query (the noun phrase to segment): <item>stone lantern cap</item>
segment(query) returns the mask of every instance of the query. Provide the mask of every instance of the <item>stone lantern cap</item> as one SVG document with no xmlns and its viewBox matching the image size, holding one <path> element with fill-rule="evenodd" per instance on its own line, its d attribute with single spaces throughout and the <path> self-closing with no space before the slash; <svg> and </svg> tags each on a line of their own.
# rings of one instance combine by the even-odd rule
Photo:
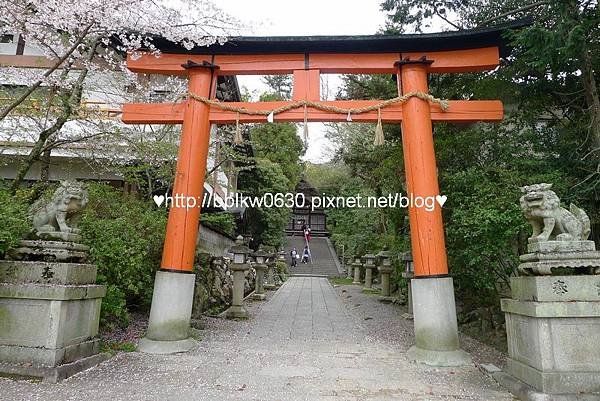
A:
<svg viewBox="0 0 600 401">
<path fill-rule="evenodd" d="M 277 250 L 273 247 L 270 247 L 265 250 L 266 254 L 267 252 L 266 261 L 269 263 L 275 263 L 278 254 Z"/>
<path fill-rule="evenodd" d="M 384 260 L 389 260 L 390 256 L 391 253 L 387 250 L 387 247 L 384 247 L 376 256 L 381 259 Z"/>
<path fill-rule="evenodd" d="M 368 265 L 374 265 L 374 262 L 376 258 L 376 256 L 372 254 L 366 254 L 365 256 L 364 254 L 365 263 Z"/>
<path fill-rule="evenodd" d="M 392 269 L 390 259 L 390 252 L 385 248 L 377 254 L 377 256 L 381 261 L 380 266 L 379 264 L 378 270 L 381 272 L 387 273 L 392 271 Z"/>
<path fill-rule="evenodd" d="M 399 254 L 399 256 L 400 260 L 406 262 L 413 261 L 412 252 L 410 251 L 406 252 L 404 252 Z"/>
<path fill-rule="evenodd" d="M 245 245 L 244 240 L 242 236 L 238 236 L 235 241 L 235 245 L 230 248 L 228 252 L 235 254 L 243 254 L 247 255 L 251 253 L 252 251 L 249 247 Z"/>
<path fill-rule="evenodd" d="M 406 264 L 406 270 L 402 273 L 402 277 L 407 278 L 413 278 L 414 276 L 414 267 L 412 253 L 413 252 L 410 251 L 399 254 L 399 259 Z"/>
<path fill-rule="evenodd" d="M 236 244 L 229 249 L 229 252 L 234 254 L 234 263 L 231 264 L 230 267 L 231 270 L 244 270 L 249 268 L 249 266 L 246 262 L 247 262 L 246 258 L 252 251 L 249 247 L 245 245 L 243 237 L 238 236 L 236 240 Z M 244 262 L 240 263 L 235 263 L 235 255 L 239 255 L 243 255 Z"/>
<path fill-rule="evenodd" d="M 259 245 L 259 249 L 252 254 L 252 255 L 258 263 L 259 258 L 263 258 L 263 262 L 266 262 L 268 258 L 272 255 L 271 253 L 267 252 L 260 246 Z"/>
</svg>

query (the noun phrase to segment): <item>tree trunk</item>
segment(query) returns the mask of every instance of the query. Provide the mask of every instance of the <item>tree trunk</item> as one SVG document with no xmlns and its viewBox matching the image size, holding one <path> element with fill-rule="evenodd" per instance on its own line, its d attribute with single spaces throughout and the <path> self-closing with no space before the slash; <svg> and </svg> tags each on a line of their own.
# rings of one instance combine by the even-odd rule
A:
<svg viewBox="0 0 600 401">
<path fill-rule="evenodd" d="M 597 85 L 594 74 L 592 60 L 590 54 L 586 47 L 582 53 L 581 64 L 582 76 L 585 98 L 587 104 L 590 117 L 590 132 L 593 139 L 594 148 L 600 148 L 600 99 Z"/>
<path fill-rule="evenodd" d="M 40 172 L 40 181 L 45 184 L 47 184 L 49 180 L 50 168 L 51 149 L 46 148 L 43 153 L 40 159 L 41 163 Z"/>
<path fill-rule="evenodd" d="M 62 104 L 62 109 L 61 113 L 52 126 L 42 131 L 39 136 L 29 154 L 19 169 L 17 175 L 11 185 L 10 189 L 11 193 L 15 193 L 23 181 L 26 175 L 34 163 L 39 160 L 46 147 L 46 143 L 51 136 L 60 131 L 64 125 L 71 117 L 75 106 L 80 104 L 83 90 L 83 85 L 88 72 L 88 67 L 81 71 L 70 92 L 61 94 Z M 97 39 L 90 48 L 87 60 L 90 61 L 93 59 L 98 43 Z"/>
<path fill-rule="evenodd" d="M 16 176 L 11 185 L 10 189 L 11 193 L 15 193 L 23 181 L 33 164 L 40 159 L 47 141 L 53 134 L 59 131 L 66 122 L 72 111 L 64 111 L 51 127 L 42 131 L 39 136 L 26 159 L 24 160 L 19 169 Z"/>
</svg>

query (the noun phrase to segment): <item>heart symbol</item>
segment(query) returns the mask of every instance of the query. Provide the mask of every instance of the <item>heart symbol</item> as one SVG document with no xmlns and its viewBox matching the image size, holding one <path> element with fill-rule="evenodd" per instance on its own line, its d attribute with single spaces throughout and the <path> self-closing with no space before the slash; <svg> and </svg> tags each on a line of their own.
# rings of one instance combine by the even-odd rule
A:
<svg viewBox="0 0 600 401">
<path fill-rule="evenodd" d="M 159 195 L 161 196 L 155 195 L 154 194 L 153 199 L 154 201 L 158 207 L 160 207 L 164 201 L 165 198 L 164 195 Z"/>
<path fill-rule="evenodd" d="M 436 200 L 440 206 L 440 207 L 444 207 L 443 206 L 447 200 L 447 196 L 445 195 L 436 195 Z"/>
</svg>

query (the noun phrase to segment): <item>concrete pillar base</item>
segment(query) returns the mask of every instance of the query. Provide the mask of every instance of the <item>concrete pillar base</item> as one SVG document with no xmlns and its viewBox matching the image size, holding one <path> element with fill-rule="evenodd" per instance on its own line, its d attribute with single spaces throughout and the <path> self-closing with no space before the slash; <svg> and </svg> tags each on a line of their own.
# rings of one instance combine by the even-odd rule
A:
<svg viewBox="0 0 600 401">
<path fill-rule="evenodd" d="M 196 340 L 189 338 L 183 340 L 173 341 L 158 341 L 149 339 L 145 337 L 139 340 L 137 350 L 141 352 L 153 354 L 170 354 L 186 352 L 192 349 L 198 344 Z"/>
<path fill-rule="evenodd" d="M 265 284 L 264 287 L 265 290 L 273 290 L 277 289 L 277 285 L 275 284 Z"/>
<path fill-rule="evenodd" d="M 415 338 L 415 346 L 410 349 L 408 353 L 409 358 L 418 362 L 434 366 L 458 366 L 470 364 L 470 356 L 459 348 L 458 331 L 453 284 L 452 277 L 422 277 L 412 280 L 412 292 Z"/>
<path fill-rule="evenodd" d="M 185 352 L 193 347 L 196 343 L 190 337 L 190 321 L 194 293 L 195 277 L 193 273 L 158 271 L 156 275 L 148 328 L 146 335 L 140 342 L 138 350 L 142 352 L 163 354 Z"/>
<path fill-rule="evenodd" d="M 453 351 L 440 351 L 423 349 L 413 346 L 407 351 L 407 356 L 410 360 L 432 366 L 444 366 L 448 367 L 457 366 L 462 366 L 471 364 L 471 358 L 469 354 L 460 349 Z"/>
<path fill-rule="evenodd" d="M 229 308 L 224 312 L 223 311 L 223 316 L 228 319 L 246 319 L 250 316 L 248 312 L 244 306 L 232 306 Z"/>
<path fill-rule="evenodd" d="M 380 296 L 379 299 L 380 302 L 385 303 L 389 303 L 393 302 L 393 298 L 390 296 Z"/>
</svg>

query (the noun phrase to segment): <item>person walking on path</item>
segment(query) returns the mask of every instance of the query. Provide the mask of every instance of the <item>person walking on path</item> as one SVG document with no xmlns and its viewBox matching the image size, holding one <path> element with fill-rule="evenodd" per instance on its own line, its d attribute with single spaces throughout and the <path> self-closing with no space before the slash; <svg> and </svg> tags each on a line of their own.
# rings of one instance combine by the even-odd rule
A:
<svg viewBox="0 0 600 401">
<path fill-rule="evenodd" d="M 290 254 L 291 258 L 291 267 L 296 267 L 297 265 L 298 253 L 295 247 L 291 250 Z"/>
<path fill-rule="evenodd" d="M 307 264 L 311 258 L 310 251 L 308 245 L 305 245 L 303 252 L 302 260 L 302 264 L 303 263 Z"/>
<path fill-rule="evenodd" d="M 305 238 L 307 242 L 310 242 L 311 240 L 311 229 L 308 225 L 305 231 Z"/>
</svg>

